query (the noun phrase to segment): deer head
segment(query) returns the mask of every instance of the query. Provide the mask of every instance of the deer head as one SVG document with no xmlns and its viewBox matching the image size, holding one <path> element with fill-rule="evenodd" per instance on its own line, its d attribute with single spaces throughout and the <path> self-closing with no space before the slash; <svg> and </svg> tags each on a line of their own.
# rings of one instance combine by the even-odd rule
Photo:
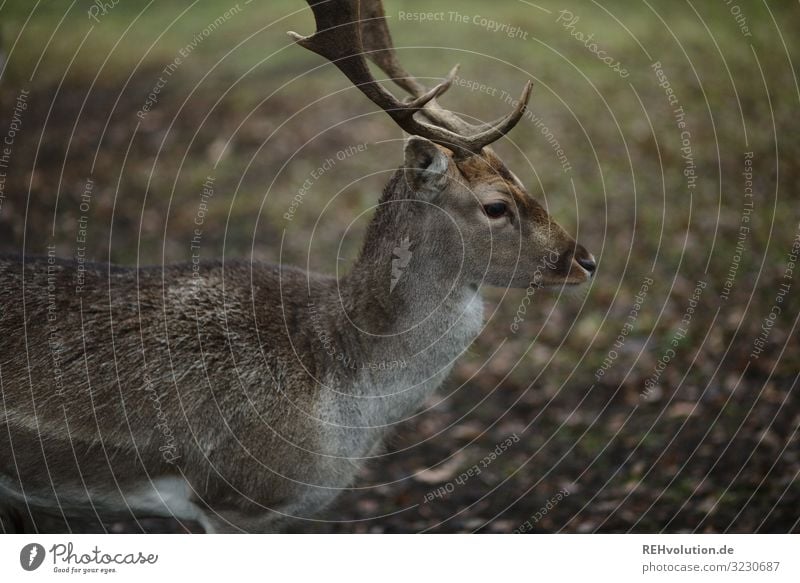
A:
<svg viewBox="0 0 800 583">
<path fill-rule="evenodd" d="M 443 81 L 429 90 L 404 69 L 397 58 L 380 0 L 308 0 L 316 21 L 317 31 L 308 38 L 289 32 L 297 43 L 327 59 L 343 72 L 357 88 L 382 109 L 411 137 L 406 143 L 402 176 L 405 182 L 403 194 L 429 210 L 414 213 L 413 222 L 439 252 L 439 261 L 451 260 L 465 283 L 516 287 L 581 284 L 593 276 L 596 266 L 593 256 L 553 220 L 489 146 L 515 126 L 526 110 L 532 85 L 528 80 L 513 110 L 495 122 L 482 125 L 472 124 L 440 106 L 436 100 L 449 88 L 457 70 L 455 66 Z M 368 57 L 400 87 L 410 94 L 409 100 L 401 101 L 376 81 L 369 69 Z"/>
</svg>

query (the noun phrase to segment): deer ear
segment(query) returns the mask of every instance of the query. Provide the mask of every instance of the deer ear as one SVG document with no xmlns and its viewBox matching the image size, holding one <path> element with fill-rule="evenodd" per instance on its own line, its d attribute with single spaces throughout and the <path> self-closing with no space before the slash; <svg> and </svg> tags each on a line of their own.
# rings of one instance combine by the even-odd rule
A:
<svg viewBox="0 0 800 583">
<path fill-rule="evenodd" d="M 447 183 L 447 172 L 449 164 L 449 159 L 446 153 L 429 140 L 416 136 L 412 136 L 406 141 L 404 150 L 405 160 L 404 166 L 407 181 L 413 191 L 426 199 L 433 199 L 444 189 Z"/>
</svg>

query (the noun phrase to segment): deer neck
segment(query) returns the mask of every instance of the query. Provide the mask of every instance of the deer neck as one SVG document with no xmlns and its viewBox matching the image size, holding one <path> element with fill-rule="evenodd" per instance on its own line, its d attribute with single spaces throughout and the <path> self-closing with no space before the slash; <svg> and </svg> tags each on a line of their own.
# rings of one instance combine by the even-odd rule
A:
<svg viewBox="0 0 800 583">
<path fill-rule="evenodd" d="M 387 422 L 403 417 L 418 408 L 425 398 L 439 386 L 457 358 L 466 350 L 480 330 L 483 318 L 483 307 L 477 286 L 465 281 L 459 253 L 444 252 L 441 234 L 426 227 L 424 205 L 413 201 L 413 196 L 398 187 L 405 181 L 393 179 L 389 184 L 368 230 L 361 255 L 351 272 L 341 280 L 339 289 L 341 328 L 357 335 L 361 363 L 356 363 L 359 373 L 353 391 L 379 398 L 384 404 L 378 407 Z"/>
</svg>

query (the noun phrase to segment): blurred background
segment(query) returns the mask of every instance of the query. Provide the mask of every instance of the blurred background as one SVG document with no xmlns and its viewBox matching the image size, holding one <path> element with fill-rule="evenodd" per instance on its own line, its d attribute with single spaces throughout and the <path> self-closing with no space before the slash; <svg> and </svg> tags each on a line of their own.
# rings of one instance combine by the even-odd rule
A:
<svg viewBox="0 0 800 583">
<path fill-rule="evenodd" d="M 322 518 L 298 527 L 313 532 L 798 532 L 800 509 L 798 426 L 800 248 L 800 120 L 798 75 L 800 8 L 796 2 L 536 1 L 385 1 L 386 11 L 400 57 L 410 71 L 432 85 L 458 61 L 460 78 L 441 100 L 447 108 L 486 121 L 507 112 L 527 78 L 535 82 L 529 115 L 495 149 L 554 217 L 598 257 L 600 270 L 592 284 L 580 292 L 537 291 L 517 330 L 511 328 L 525 291 L 485 289 L 488 324 L 438 396 L 392 436 L 387 453 L 364 469 L 357 483 Z M 4 0 L 0 7 L 0 252 L 76 256 L 131 265 L 191 260 L 195 219 L 202 217 L 202 258 L 241 257 L 296 264 L 334 275 L 352 263 L 382 186 L 402 160 L 402 132 L 335 68 L 290 42 L 285 31 L 313 32 L 313 17 L 302 0 L 114 2 Z M 212 199 L 200 199 L 209 176 L 215 184 Z"/>
</svg>

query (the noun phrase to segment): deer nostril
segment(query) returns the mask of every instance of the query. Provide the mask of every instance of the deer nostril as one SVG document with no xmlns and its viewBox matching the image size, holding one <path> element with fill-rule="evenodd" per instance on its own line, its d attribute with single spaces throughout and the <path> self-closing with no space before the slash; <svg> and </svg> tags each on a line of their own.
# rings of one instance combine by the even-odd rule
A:
<svg viewBox="0 0 800 583">
<path fill-rule="evenodd" d="M 597 265 L 594 256 L 587 251 L 582 245 L 576 245 L 573 259 L 591 276 L 595 273 Z"/>
<path fill-rule="evenodd" d="M 589 253 L 583 248 L 579 246 L 577 251 L 575 255 L 575 259 L 580 266 L 588 272 L 590 276 L 594 274 L 597 266 L 594 256 Z"/>
<path fill-rule="evenodd" d="M 596 263 L 593 257 L 583 258 L 577 260 L 580 266 L 584 268 L 592 276 L 596 270 Z"/>
<path fill-rule="evenodd" d="M 597 266 L 594 256 L 590 253 L 580 244 L 574 244 L 560 255 L 558 263 L 558 270 L 568 274 L 574 261 L 589 274 L 590 277 L 594 275 Z"/>
</svg>

